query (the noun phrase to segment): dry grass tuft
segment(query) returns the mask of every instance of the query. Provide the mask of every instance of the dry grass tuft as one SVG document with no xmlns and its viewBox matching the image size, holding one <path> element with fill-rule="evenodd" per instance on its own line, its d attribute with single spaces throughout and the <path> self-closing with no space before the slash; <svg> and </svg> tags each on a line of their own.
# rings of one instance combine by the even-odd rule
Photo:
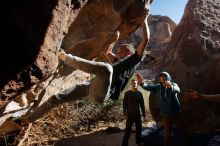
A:
<svg viewBox="0 0 220 146">
<path fill-rule="evenodd" d="M 92 130 L 99 127 L 96 126 L 101 124 L 98 123 L 106 123 L 112 122 L 116 123 L 123 120 L 122 111 L 122 103 L 120 100 L 116 102 L 110 101 L 104 104 L 100 104 L 89 101 L 83 100 L 78 101 L 64 104 L 58 107 L 53 109 L 47 114 L 45 116 L 34 123 L 24 135 L 24 132 L 19 135 L 17 139 L 23 140 L 21 145 L 53 145 L 52 141 L 55 141 L 60 139 L 67 138 L 83 134 Z"/>
</svg>

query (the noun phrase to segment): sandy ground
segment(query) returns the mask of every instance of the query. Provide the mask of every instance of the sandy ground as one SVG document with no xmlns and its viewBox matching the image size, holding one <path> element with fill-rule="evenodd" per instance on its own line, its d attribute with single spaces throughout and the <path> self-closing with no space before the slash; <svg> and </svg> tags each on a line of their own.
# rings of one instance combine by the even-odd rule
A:
<svg viewBox="0 0 220 146">
<path fill-rule="evenodd" d="M 78 136 L 71 138 L 59 140 L 52 143 L 56 146 L 121 146 L 122 141 L 124 133 L 124 124 L 125 124 L 124 122 L 122 123 L 116 127 L 102 127 L 100 131 L 100 129 L 92 130 L 91 132 L 84 135 Z M 133 124 L 131 135 L 129 141 L 129 146 L 137 146 L 135 142 L 135 127 Z M 150 121 L 146 122 L 142 122 L 142 126 L 145 127 L 151 127 L 151 126 L 156 123 L 153 121 Z"/>
<path fill-rule="evenodd" d="M 63 139 L 59 141 L 55 142 L 55 146 L 121 146 L 121 144 L 124 132 L 115 133 L 107 134 L 109 133 L 105 131 L 102 131 L 98 132 L 82 136 L 74 138 L 64 139 Z M 130 136 L 129 142 L 129 146 L 137 146 L 135 143 L 135 131 L 132 131 L 131 138 Z"/>
</svg>

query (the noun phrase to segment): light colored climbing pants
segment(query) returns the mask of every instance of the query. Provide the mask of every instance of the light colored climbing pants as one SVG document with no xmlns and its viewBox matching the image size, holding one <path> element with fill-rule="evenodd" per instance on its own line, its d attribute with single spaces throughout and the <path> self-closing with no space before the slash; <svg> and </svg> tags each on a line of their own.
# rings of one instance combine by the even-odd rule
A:
<svg viewBox="0 0 220 146">
<path fill-rule="evenodd" d="M 112 78 L 112 74 L 113 72 L 112 67 L 110 64 L 102 62 L 98 62 L 86 60 L 79 57 L 73 56 L 67 53 L 66 57 L 65 61 L 64 61 L 66 65 L 70 66 L 76 69 L 78 69 L 88 73 L 95 74 L 95 79 L 91 81 L 86 81 L 80 84 L 75 85 L 67 89 L 62 92 L 52 96 L 44 103 L 34 111 L 34 112 L 27 116 L 27 119 L 31 122 L 33 122 L 44 115 L 46 113 L 54 107 L 55 107 L 65 102 L 73 101 L 79 99 L 83 99 L 81 98 L 87 97 L 93 101 L 102 102 L 108 99 L 109 95 L 109 91 L 111 86 Z"/>
</svg>

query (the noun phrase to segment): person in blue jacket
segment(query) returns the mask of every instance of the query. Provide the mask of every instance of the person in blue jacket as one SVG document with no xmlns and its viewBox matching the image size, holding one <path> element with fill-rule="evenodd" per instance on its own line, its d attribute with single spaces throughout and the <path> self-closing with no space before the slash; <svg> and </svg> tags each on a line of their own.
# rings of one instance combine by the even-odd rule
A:
<svg viewBox="0 0 220 146">
<path fill-rule="evenodd" d="M 160 107 L 160 112 L 163 119 L 164 131 L 164 135 L 163 140 L 164 146 L 168 146 L 170 142 L 171 125 L 171 121 L 172 117 L 180 113 L 180 103 L 177 97 L 178 93 L 180 93 L 180 89 L 178 85 L 175 83 L 171 81 L 171 76 L 166 72 L 161 72 L 159 75 L 159 83 L 152 85 L 145 83 L 144 84 L 143 77 L 141 74 L 137 74 L 137 79 L 139 83 L 142 88 L 148 91 L 159 91 L 160 93 L 160 99 L 159 103 Z"/>
</svg>

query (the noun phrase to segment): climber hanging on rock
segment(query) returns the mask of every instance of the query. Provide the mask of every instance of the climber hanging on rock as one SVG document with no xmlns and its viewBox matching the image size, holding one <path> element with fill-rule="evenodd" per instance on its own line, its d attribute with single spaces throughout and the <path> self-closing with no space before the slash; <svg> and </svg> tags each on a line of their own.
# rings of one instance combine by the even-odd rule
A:
<svg viewBox="0 0 220 146">
<path fill-rule="evenodd" d="M 93 101 L 100 102 L 104 102 L 110 98 L 114 100 L 118 99 L 122 90 L 123 90 L 131 76 L 132 76 L 137 66 L 142 59 L 144 50 L 149 40 L 149 30 L 147 22 L 147 19 L 149 15 L 149 10 L 150 9 L 146 10 L 146 15 L 143 19 L 142 26 L 141 24 L 142 30 L 142 39 L 137 48 L 135 52 L 136 53 L 132 53 L 130 48 L 131 46 L 127 44 L 122 45 L 119 49 L 117 54 L 113 54 L 111 50 L 114 43 L 118 40 L 119 36 L 119 32 L 113 33 L 108 42 L 106 49 L 104 48 L 102 53 L 107 57 L 110 63 L 107 63 L 87 60 L 70 54 L 66 54 L 61 48 L 58 52 L 58 58 L 62 61 L 67 65 L 72 67 L 83 71 L 88 73 L 95 74 L 95 79 L 91 81 L 87 81 L 80 84 L 75 85 L 67 89 L 60 93 L 56 94 L 51 97 L 36 110 L 28 115 L 24 118 L 17 120 L 20 125 L 25 125 L 36 120 L 41 117 L 51 109 L 54 107 L 66 102 L 72 101 L 86 97 Z M 113 63 L 112 65 L 108 64 Z"/>
</svg>

